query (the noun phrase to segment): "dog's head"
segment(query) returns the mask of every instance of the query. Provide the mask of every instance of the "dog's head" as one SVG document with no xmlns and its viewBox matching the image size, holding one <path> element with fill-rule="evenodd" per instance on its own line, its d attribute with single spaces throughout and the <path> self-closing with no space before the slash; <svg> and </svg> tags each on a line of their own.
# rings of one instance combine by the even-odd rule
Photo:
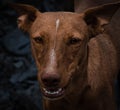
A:
<svg viewBox="0 0 120 110">
<path fill-rule="evenodd" d="M 31 42 L 32 51 L 35 58 L 38 69 L 38 79 L 40 83 L 42 92 L 44 96 L 51 99 L 55 99 L 59 98 L 63 96 L 69 92 L 72 91 L 71 86 L 72 85 L 73 85 L 72 89 L 73 88 L 77 86 L 84 85 L 84 81 L 87 77 L 88 49 L 88 45 L 89 39 L 93 38 L 93 37 L 102 32 L 103 26 L 103 25 L 107 24 L 110 19 L 114 13 L 118 8 L 120 6 L 120 3 L 115 4 L 112 4 L 106 5 L 99 7 L 93 8 L 86 11 L 82 14 L 78 14 L 69 12 L 52 12 L 42 13 L 40 12 L 35 8 L 29 5 L 17 4 L 13 5 L 13 6 L 17 11 L 20 15 L 18 18 L 18 27 L 24 31 L 28 32 L 30 36 Z"/>
</svg>

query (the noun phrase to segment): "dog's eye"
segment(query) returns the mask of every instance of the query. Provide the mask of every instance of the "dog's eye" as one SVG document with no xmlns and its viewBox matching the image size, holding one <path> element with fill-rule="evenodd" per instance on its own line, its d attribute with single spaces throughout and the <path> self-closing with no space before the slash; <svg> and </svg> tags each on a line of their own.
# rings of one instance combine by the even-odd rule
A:
<svg viewBox="0 0 120 110">
<path fill-rule="evenodd" d="M 39 43 L 43 43 L 43 38 L 41 37 L 37 37 L 33 39 L 36 41 L 34 42 Z"/>
<path fill-rule="evenodd" d="M 81 39 L 77 38 L 70 38 L 68 44 L 69 44 L 73 45 L 78 43 L 82 40 Z"/>
</svg>

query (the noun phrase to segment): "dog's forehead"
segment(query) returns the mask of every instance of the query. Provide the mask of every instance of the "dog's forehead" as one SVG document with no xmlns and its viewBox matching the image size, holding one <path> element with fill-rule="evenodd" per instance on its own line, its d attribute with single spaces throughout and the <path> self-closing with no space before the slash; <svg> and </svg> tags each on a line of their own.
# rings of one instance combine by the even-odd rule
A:
<svg viewBox="0 0 120 110">
<path fill-rule="evenodd" d="M 64 20 L 68 20 L 75 19 L 77 16 L 78 18 L 80 14 L 75 13 L 71 12 L 45 12 L 47 13 L 42 13 L 41 18 L 40 19 L 44 18 L 43 19 L 49 18 L 51 20 L 56 20 L 54 19 L 59 18 L 64 21 Z"/>
<path fill-rule="evenodd" d="M 80 14 L 69 12 L 45 12 L 47 13 L 43 13 L 39 16 L 37 18 L 33 24 L 33 26 L 32 31 L 34 32 L 39 31 L 39 32 L 43 31 L 46 32 L 44 31 L 49 32 L 55 32 L 59 30 L 59 32 L 65 30 L 63 31 L 71 30 L 73 27 L 75 30 L 75 26 L 77 29 L 79 24 L 79 28 L 81 24 L 84 24 L 81 16 L 80 15 Z"/>
</svg>

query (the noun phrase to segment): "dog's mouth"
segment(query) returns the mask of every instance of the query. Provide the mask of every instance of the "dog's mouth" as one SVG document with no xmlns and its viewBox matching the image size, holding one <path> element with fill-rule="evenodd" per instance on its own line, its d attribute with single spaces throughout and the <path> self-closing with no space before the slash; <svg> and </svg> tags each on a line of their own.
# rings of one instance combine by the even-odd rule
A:
<svg viewBox="0 0 120 110">
<path fill-rule="evenodd" d="M 51 100 L 56 100 L 60 98 L 62 98 L 62 96 L 63 96 L 65 92 L 65 88 L 42 88 L 42 92 L 44 97 Z"/>
<path fill-rule="evenodd" d="M 56 86 L 58 87 L 46 87 L 42 86 L 41 89 L 42 94 L 45 99 L 50 100 L 55 100 L 62 99 L 66 94 L 67 96 L 68 89 L 69 91 L 69 86 L 72 84 L 70 84 L 71 82 L 71 78 L 72 80 L 71 76 L 65 85 L 62 85 L 62 87 L 58 86 L 60 87 Z"/>
</svg>

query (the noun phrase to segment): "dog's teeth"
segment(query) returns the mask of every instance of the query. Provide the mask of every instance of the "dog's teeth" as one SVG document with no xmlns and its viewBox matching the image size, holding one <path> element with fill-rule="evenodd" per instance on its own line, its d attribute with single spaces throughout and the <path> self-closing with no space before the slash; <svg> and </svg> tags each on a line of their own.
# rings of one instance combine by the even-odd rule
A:
<svg viewBox="0 0 120 110">
<path fill-rule="evenodd" d="M 46 90 L 48 89 L 43 88 L 43 90 L 44 90 L 46 94 L 52 94 L 50 95 L 59 94 L 60 91 L 62 91 L 62 88 L 60 88 L 56 91 L 53 91 L 53 92 Z"/>
</svg>

